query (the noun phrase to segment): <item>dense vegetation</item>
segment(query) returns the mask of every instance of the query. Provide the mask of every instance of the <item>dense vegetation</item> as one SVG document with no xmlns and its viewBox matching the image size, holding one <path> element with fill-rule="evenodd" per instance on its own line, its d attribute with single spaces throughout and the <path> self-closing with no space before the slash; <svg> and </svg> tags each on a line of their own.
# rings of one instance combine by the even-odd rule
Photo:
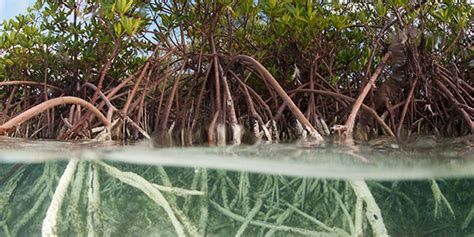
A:
<svg viewBox="0 0 474 237">
<path fill-rule="evenodd" d="M 464 1 L 424 1 L 392 0 L 341 4 L 336 2 L 291 0 L 192 1 L 126 0 L 38 0 L 28 13 L 3 22 L 0 34 L 0 134 L 30 138 L 87 139 L 111 134 L 113 139 L 137 139 L 155 133 L 155 141 L 161 145 L 217 144 L 251 142 L 259 138 L 274 141 L 310 136 L 320 140 L 332 132 L 346 138 L 369 139 L 383 134 L 401 137 L 417 134 L 460 136 L 474 133 L 474 98 L 473 7 Z M 281 234 L 335 236 L 436 235 L 466 235 L 474 231 L 473 181 L 468 179 L 443 181 L 389 182 L 342 181 L 196 169 L 187 169 L 115 164 L 120 170 L 104 162 L 72 159 L 65 168 L 59 163 L 50 162 L 43 165 L 12 164 L 0 166 L 0 234 L 7 236 L 37 235 L 41 227 L 43 236 L 68 235 L 86 236 L 141 235 L 155 233 L 184 236 L 229 235 L 227 234 L 270 236 Z M 464 138 L 460 159 L 452 162 L 467 162 L 471 136 Z M 348 152 L 360 162 L 366 161 L 363 156 Z M 436 156 L 424 150 L 423 156 Z"/>
<path fill-rule="evenodd" d="M 0 66 L 2 109 L 1 120 L 5 122 L 36 105 L 60 96 L 70 96 L 81 98 L 100 110 L 112 125 L 114 138 L 137 138 L 152 132 L 181 134 L 179 141 L 185 144 L 205 140 L 211 143 L 224 140 L 225 132 L 238 135 L 226 136 L 235 143 L 239 142 L 238 134 L 242 125 L 254 135 L 270 140 L 292 138 L 308 132 L 316 136 L 313 126 L 323 135 L 328 135 L 330 127 L 351 133 L 355 122 L 354 136 L 364 139 L 381 134 L 404 136 L 414 133 L 424 133 L 461 136 L 473 132 L 473 46 L 470 37 L 473 33 L 473 5 L 452 1 L 420 1 L 394 0 L 371 3 L 320 3 L 316 1 L 267 0 L 263 1 L 147 1 L 143 0 L 63 1 L 38 0 L 28 13 L 3 22 L 0 40 L 1 61 Z M 99 125 L 95 119 L 99 114 L 86 111 L 79 105 L 51 108 L 20 126 L 26 119 L 22 118 L 0 127 L 1 132 L 28 137 L 64 138 L 89 138 Z M 357 98 L 365 103 L 358 114 L 354 102 Z M 273 76 L 284 91 L 277 91 Z M 285 108 L 290 98 L 296 105 Z M 60 100 L 57 104 L 78 102 Z M 368 83 L 367 97 L 363 90 Z M 371 76 L 375 83 L 368 82 Z"/>
</svg>

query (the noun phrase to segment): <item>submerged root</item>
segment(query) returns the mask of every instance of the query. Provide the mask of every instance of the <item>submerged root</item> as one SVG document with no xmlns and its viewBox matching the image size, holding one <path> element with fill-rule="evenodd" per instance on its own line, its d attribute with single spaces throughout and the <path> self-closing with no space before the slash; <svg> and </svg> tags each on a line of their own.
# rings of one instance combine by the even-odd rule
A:
<svg viewBox="0 0 474 237">
<path fill-rule="evenodd" d="M 77 171 L 72 184 L 72 188 L 70 194 L 68 207 L 66 211 L 66 215 L 70 221 L 69 223 L 74 231 L 77 235 L 81 235 L 82 229 L 82 216 L 80 211 L 81 209 L 81 204 L 80 202 L 83 191 L 83 187 L 86 176 L 86 162 L 82 161 L 78 165 Z"/>
<path fill-rule="evenodd" d="M 242 236 L 242 235 L 246 229 L 250 222 L 260 210 L 263 204 L 263 199 L 261 198 L 259 198 L 256 202 L 254 207 L 248 214 L 243 223 L 237 232 L 235 236 L 238 237 Z"/>
<path fill-rule="evenodd" d="M 353 222 L 350 214 L 347 207 L 343 202 L 340 194 L 335 189 L 331 187 L 330 189 L 333 192 L 335 200 L 341 209 L 349 226 L 350 231 L 353 236 L 355 232 L 354 222 L 353 224 Z"/>
<path fill-rule="evenodd" d="M 12 176 L 5 184 L 2 184 L 0 198 L 0 213 L 4 213 L 3 212 L 8 203 L 8 201 L 11 197 L 14 191 L 17 187 L 18 186 L 18 182 L 22 176 L 23 174 L 24 169 L 21 169 L 16 172 Z"/>
<path fill-rule="evenodd" d="M 354 180 L 349 182 L 350 183 L 357 197 L 364 201 L 366 205 L 366 216 L 372 228 L 373 232 L 375 236 L 388 236 L 387 230 L 384 223 L 382 218 L 381 211 L 374 198 L 367 185 L 365 181 L 361 180 Z"/>
<path fill-rule="evenodd" d="M 54 194 L 50 205 L 47 211 L 45 219 L 43 220 L 42 231 L 42 236 L 56 236 L 57 232 L 56 228 L 58 214 L 64 200 L 65 195 L 68 187 L 72 180 L 78 163 L 79 163 L 79 159 L 72 159 L 68 164 L 64 172 L 59 181 L 58 185 Z"/>
<path fill-rule="evenodd" d="M 130 172 L 123 172 L 117 169 L 102 162 L 97 162 L 97 164 L 101 165 L 108 174 L 116 178 L 125 183 L 141 190 L 142 191 L 157 204 L 163 208 L 168 215 L 173 225 L 178 236 L 185 236 L 185 234 L 183 226 L 178 219 L 172 209 L 169 202 L 165 198 L 157 188 L 156 188 L 149 182 L 142 177 L 134 173 Z"/>
<path fill-rule="evenodd" d="M 250 224 L 266 228 L 277 231 L 281 231 L 288 232 L 305 235 L 316 236 L 329 236 L 329 234 L 325 232 L 321 232 L 300 228 L 283 225 L 278 224 L 278 225 L 273 224 L 262 221 L 254 220 L 250 220 Z M 234 220 L 241 222 L 245 222 L 246 218 L 237 214 L 234 213 L 222 207 L 214 201 L 210 201 L 210 204 L 218 211 L 224 215 Z"/>
<path fill-rule="evenodd" d="M 200 206 L 200 212 L 201 212 L 199 220 L 199 226 L 201 233 L 199 233 L 203 236 L 206 236 L 206 233 L 208 225 L 207 225 L 209 217 L 209 204 L 208 199 L 204 198 L 199 201 L 201 201 Z M 205 193 L 206 194 L 208 194 L 208 173 L 206 169 L 201 169 L 201 182 L 200 187 L 201 185 L 201 191 Z"/>
<path fill-rule="evenodd" d="M 288 203 L 286 205 L 295 212 L 299 214 L 318 226 L 320 228 L 329 233 L 333 233 L 334 235 L 343 236 L 349 236 L 351 235 L 342 229 L 336 227 L 332 228 L 328 226 L 319 220 L 312 216 L 300 210 L 294 206 Z"/>
<path fill-rule="evenodd" d="M 53 178 L 51 180 L 38 196 L 36 196 L 36 201 L 29 211 L 23 215 L 21 219 L 17 221 L 14 227 L 11 232 L 12 237 L 13 236 L 17 236 L 17 235 L 23 226 L 24 227 L 29 221 L 35 217 L 39 211 L 43 203 L 46 199 L 52 187 Z"/>
<path fill-rule="evenodd" d="M 462 229 L 466 229 L 470 224 L 474 218 L 474 204 L 473 204 L 469 213 L 465 219 L 462 225 Z"/>
<path fill-rule="evenodd" d="M 363 200 L 359 197 L 357 197 L 356 200 L 355 209 L 354 228 L 354 236 L 360 237 L 358 236 L 363 236 L 362 217 L 363 219 Z"/>
<path fill-rule="evenodd" d="M 188 190 L 180 188 L 164 186 L 156 184 L 153 184 L 153 186 L 157 189 L 161 191 L 168 192 L 175 195 L 180 196 L 200 196 L 204 195 L 204 192 L 195 190 Z"/>
<path fill-rule="evenodd" d="M 433 195 L 435 202 L 434 216 L 437 217 L 438 217 L 439 211 L 439 206 L 441 203 L 445 203 L 444 204 L 449 211 L 452 216 L 454 217 L 455 215 L 454 211 L 451 206 L 449 202 L 442 192 L 441 191 L 436 181 L 436 180 L 433 179 L 432 182 L 431 187 L 433 194 Z"/>
<path fill-rule="evenodd" d="M 20 169 L 9 181 L 5 186 L 7 189 L 3 189 L 1 198 L 0 213 L 15 212 L 19 210 L 26 210 L 26 212 L 17 219 L 13 221 L 8 221 L 8 215 L 2 217 L 7 219 L 3 223 L 3 229 L 6 236 L 17 236 L 21 230 L 23 230 L 28 223 L 34 219 L 40 211 L 53 186 L 56 176 L 55 170 L 53 163 L 47 163 L 44 167 L 43 172 L 39 178 L 37 178 L 33 185 L 26 190 L 26 193 L 14 199 L 9 200 L 10 198 L 5 199 L 3 198 L 13 194 L 9 191 L 13 191 L 12 186 L 16 189 L 16 185 L 20 179 L 24 175 L 23 173 L 24 169 Z M 10 232 L 7 224 L 14 225 Z"/>
<path fill-rule="evenodd" d="M 194 236 L 217 235 L 229 230 L 238 236 L 253 235 L 266 236 L 285 235 L 354 236 L 372 235 L 377 236 L 387 236 L 388 231 L 404 235 L 417 234 L 432 226 L 419 227 L 419 223 L 426 222 L 425 218 L 419 218 L 408 210 L 416 208 L 431 210 L 426 216 L 433 218 L 432 211 L 432 203 L 409 203 L 410 194 L 403 198 L 397 188 L 388 189 L 381 185 L 374 185 L 377 189 L 369 190 L 364 181 L 358 180 L 348 182 L 281 176 L 270 176 L 258 174 L 220 171 L 216 172 L 203 169 L 169 172 L 169 178 L 163 168 L 150 167 L 142 174 L 148 177 L 161 177 L 160 185 L 147 181 L 136 173 L 124 172 L 102 162 L 78 162 L 76 172 L 71 167 L 72 160 L 62 176 L 47 215 L 56 217 L 57 224 L 50 225 L 50 236 L 61 234 L 73 234 L 79 236 L 101 236 L 112 233 L 109 228 L 104 228 L 102 222 L 111 224 L 111 230 L 115 229 L 113 222 L 119 219 L 126 222 L 131 218 L 130 226 L 145 224 L 132 213 L 122 216 L 124 209 L 117 205 L 117 194 L 122 193 L 132 194 L 144 203 L 137 206 L 139 212 L 150 205 L 155 208 L 158 203 L 158 213 L 172 220 L 164 222 L 165 228 L 173 224 L 178 235 Z M 48 163 L 45 167 L 42 175 L 24 176 L 28 180 L 20 183 L 8 199 L 0 220 L 0 235 L 15 236 L 29 233 L 38 223 L 35 217 L 48 207 L 46 200 L 56 182 L 57 171 L 48 166 L 55 163 Z M 449 208 L 440 191 L 439 182 L 431 181 L 433 194 L 425 187 L 427 196 L 440 195 L 434 200 L 439 207 L 435 218 L 437 222 L 444 218 L 452 220 L 450 215 L 441 215 L 440 210 L 447 212 Z M 101 197 L 100 168 L 112 176 L 106 175 L 116 192 L 107 203 L 101 204 Z M 470 231 L 474 217 L 474 211 L 469 202 L 466 210 L 455 209 L 463 231 Z M 63 205 L 68 207 L 50 215 L 52 206 L 61 207 L 57 197 L 65 188 L 66 180 L 70 172 L 74 173 L 71 188 Z M 393 218 L 407 218 L 414 223 L 415 229 L 397 230 L 399 222 L 393 222 Z M 149 225 L 142 230 L 147 231 L 155 221 L 147 215 L 137 214 Z M 135 188 L 145 193 L 151 200 L 141 194 L 137 196 L 128 190 Z M 115 209 L 111 212 L 121 217 L 110 215 L 103 216 L 101 210 L 109 215 L 109 201 Z M 13 184 L 22 174 L 16 173 L 5 185 Z M 172 183 L 187 183 L 191 184 L 182 188 L 172 187 Z M 130 200 L 119 198 L 121 204 L 129 204 Z M 25 186 L 20 185 L 34 179 L 36 181 Z M 435 228 L 431 232 L 447 233 L 441 230 Z M 428 182 L 420 182 L 420 186 L 426 186 Z M 0 195 L 8 191 L 4 186 Z M 65 220 L 61 220 L 57 215 L 64 215 Z M 82 206 L 87 206 L 87 210 L 80 210 Z M 108 187 L 103 187 L 102 191 L 107 192 Z M 30 195 L 25 200 L 23 193 Z M 445 193 L 447 200 L 453 199 Z M 32 190 L 36 191 L 34 195 L 29 194 Z M 402 206 L 392 206 L 391 202 Z M 76 220 L 80 224 L 72 226 Z M 72 215 L 76 211 L 81 215 Z M 146 235 L 145 231 L 137 235 Z M 376 204 L 375 198 L 381 202 Z M 21 217 L 16 215 L 22 211 Z M 380 207 L 384 212 L 383 218 Z M 169 215 L 165 215 L 161 208 Z"/>
<path fill-rule="evenodd" d="M 88 211 L 87 220 L 87 229 L 88 237 L 102 236 L 103 230 L 102 219 L 100 213 L 100 201 L 101 203 L 100 195 L 99 172 L 99 167 L 90 163 L 88 171 L 88 181 L 87 179 L 88 187 L 88 204 L 87 213 Z"/>
</svg>

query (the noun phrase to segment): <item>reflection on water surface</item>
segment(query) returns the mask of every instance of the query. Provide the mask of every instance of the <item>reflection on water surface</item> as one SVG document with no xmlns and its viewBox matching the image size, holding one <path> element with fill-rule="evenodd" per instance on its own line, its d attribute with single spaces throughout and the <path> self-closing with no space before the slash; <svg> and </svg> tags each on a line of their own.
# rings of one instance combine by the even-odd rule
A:
<svg viewBox="0 0 474 237">
<path fill-rule="evenodd" d="M 188 147 L 154 148 L 147 142 L 124 146 L 114 142 L 104 142 L 100 143 L 88 142 L 31 141 L 13 138 L 0 138 L 0 162 L 38 163 L 50 160 L 62 160 L 76 158 L 87 160 L 100 159 L 135 164 L 172 166 L 177 167 L 207 168 L 306 177 L 340 179 L 357 178 L 383 180 L 389 180 L 468 177 L 474 175 L 474 156 L 473 151 L 474 137 L 469 137 L 450 139 L 438 139 L 434 137 L 421 137 L 402 143 L 398 143 L 390 138 L 382 138 L 365 143 L 347 144 L 329 143 L 313 145 L 309 145 L 304 142 L 273 144 L 262 144 L 242 146 L 212 147 Z"/>
</svg>

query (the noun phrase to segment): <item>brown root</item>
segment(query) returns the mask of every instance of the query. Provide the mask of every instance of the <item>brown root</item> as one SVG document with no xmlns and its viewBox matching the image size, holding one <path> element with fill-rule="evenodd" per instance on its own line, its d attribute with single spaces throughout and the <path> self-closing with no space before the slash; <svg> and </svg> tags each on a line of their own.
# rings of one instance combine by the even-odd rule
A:
<svg viewBox="0 0 474 237">
<path fill-rule="evenodd" d="M 109 127 L 111 123 L 97 108 L 88 102 L 82 99 L 75 97 L 66 96 L 64 97 L 54 98 L 33 107 L 16 116 L 0 126 L 0 134 L 5 134 L 14 127 L 19 125 L 31 118 L 46 110 L 54 107 L 59 105 L 68 104 L 77 104 L 83 106 L 97 116 L 105 126 Z"/>
</svg>

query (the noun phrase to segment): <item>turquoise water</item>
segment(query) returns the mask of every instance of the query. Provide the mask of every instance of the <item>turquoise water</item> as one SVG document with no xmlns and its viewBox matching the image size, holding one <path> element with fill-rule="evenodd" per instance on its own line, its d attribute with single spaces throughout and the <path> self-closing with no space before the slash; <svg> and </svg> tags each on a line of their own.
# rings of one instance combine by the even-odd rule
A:
<svg viewBox="0 0 474 237">
<path fill-rule="evenodd" d="M 440 139 L 433 137 L 420 137 L 401 143 L 385 138 L 371 141 L 367 143 L 341 144 L 334 143 L 312 144 L 302 141 L 285 144 L 258 144 L 250 146 L 155 148 L 148 142 L 125 145 L 112 143 L 37 141 L 9 138 L 0 138 L 0 236 L 39 236 L 49 228 L 58 236 L 177 236 L 180 232 L 186 236 L 307 236 L 378 236 L 466 236 L 474 234 L 474 170 L 473 137 L 453 139 Z M 63 191 L 64 196 L 54 216 L 55 224 L 45 221 L 60 191 L 59 187 L 67 175 L 65 170 L 72 171 L 68 182 Z"/>
</svg>

